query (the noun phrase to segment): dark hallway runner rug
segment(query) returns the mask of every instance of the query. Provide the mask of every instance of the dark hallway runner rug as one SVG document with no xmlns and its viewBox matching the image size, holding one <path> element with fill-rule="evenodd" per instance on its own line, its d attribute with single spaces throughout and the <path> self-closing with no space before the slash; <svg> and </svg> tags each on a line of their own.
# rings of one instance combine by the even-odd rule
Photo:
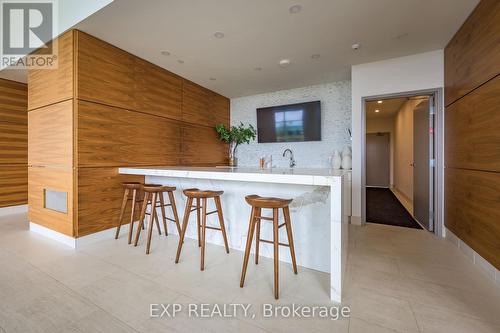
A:
<svg viewBox="0 0 500 333">
<path fill-rule="evenodd" d="M 366 187 L 366 202 L 367 212 L 366 221 L 368 222 L 382 224 L 405 227 L 419 229 L 423 229 L 408 212 L 395 196 L 390 189 L 384 188 L 374 188 Z"/>
</svg>

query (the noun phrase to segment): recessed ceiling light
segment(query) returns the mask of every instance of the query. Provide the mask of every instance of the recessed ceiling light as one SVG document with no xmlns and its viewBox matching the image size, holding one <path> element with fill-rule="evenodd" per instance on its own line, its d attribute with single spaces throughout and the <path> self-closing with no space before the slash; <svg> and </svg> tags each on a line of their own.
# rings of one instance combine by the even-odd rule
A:
<svg viewBox="0 0 500 333">
<path fill-rule="evenodd" d="M 218 31 L 214 33 L 214 37 L 218 39 L 221 39 L 225 37 L 225 34 L 222 32 Z"/>
<path fill-rule="evenodd" d="M 263 69 L 260 67 L 255 67 L 254 70 L 256 71 L 260 71 Z"/>
<path fill-rule="evenodd" d="M 212 77 L 210 77 L 209 80 L 214 81 L 216 81 L 216 78 Z"/>
<path fill-rule="evenodd" d="M 358 50 L 360 48 L 360 44 L 358 43 L 353 43 L 355 44 L 351 44 L 353 45 L 351 46 L 353 50 Z"/>
<path fill-rule="evenodd" d="M 294 5 L 290 7 L 289 6 L 289 11 L 291 14 L 295 14 L 300 12 L 302 10 L 302 6 L 297 4 L 298 5 Z"/>
<path fill-rule="evenodd" d="M 286 59 L 282 59 L 279 61 L 279 65 L 282 67 L 285 67 L 289 65 L 290 65 L 291 62 L 290 59 L 288 59 L 284 58 Z"/>
<path fill-rule="evenodd" d="M 179 64 L 183 64 L 185 62 L 183 60 L 179 59 L 178 62 Z"/>
<path fill-rule="evenodd" d="M 405 38 L 410 34 L 406 33 L 404 33 L 395 37 L 397 39 L 401 39 Z"/>
<path fill-rule="evenodd" d="M 382 104 L 383 102 L 384 101 L 380 100 L 376 102 L 379 104 Z"/>
<path fill-rule="evenodd" d="M 310 57 L 315 60 L 316 60 L 320 58 L 320 54 L 314 54 Z"/>
<path fill-rule="evenodd" d="M 377 109 L 376 108 L 375 113 L 379 113 L 380 111 L 381 110 Z"/>
<path fill-rule="evenodd" d="M 170 56 L 171 53 L 167 51 L 161 51 L 161 54 L 164 56 Z"/>
</svg>

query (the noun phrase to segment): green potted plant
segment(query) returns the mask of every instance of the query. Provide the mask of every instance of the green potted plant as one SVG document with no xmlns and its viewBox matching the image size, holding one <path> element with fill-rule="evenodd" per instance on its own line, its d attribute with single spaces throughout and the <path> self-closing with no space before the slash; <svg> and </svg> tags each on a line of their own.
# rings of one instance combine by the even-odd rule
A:
<svg viewBox="0 0 500 333">
<path fill-rule="evenodd" d="M 228 129 L 222 124 L 218 124 L 215 128 L 219 136 L 220 140 L 224 142 L 229 143 L 229 166 L 237 166 L 237 161 L 235 155 L 237 146 L 244 143 L 249 144 L 251 140 L 254 140 L 256 136 L 256 132 L 255 128 L 251 125 L 245 126 L 241 121 L 239 126 L 233 126 Z"/>
</svg>

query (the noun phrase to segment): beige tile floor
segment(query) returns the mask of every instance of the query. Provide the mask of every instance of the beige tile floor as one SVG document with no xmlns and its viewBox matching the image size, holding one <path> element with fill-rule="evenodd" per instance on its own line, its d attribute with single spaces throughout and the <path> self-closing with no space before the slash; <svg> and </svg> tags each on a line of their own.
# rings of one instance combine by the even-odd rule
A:
<svg viewBox="0 0 500 333">
<path fill-rule="evenodd" d="M 173 319 L 148 318 L 150 303 L 251 303 L 256 310 L 262 303 L 315 305 L 328 303 L 328 275 L 299 267 L 299 274 L 295 277 L 289 264 L 281 264 L 281 298 L 276 302 L 272 296 L 272 260 L 264 259 L 257 267 L 251 263 L 245 288 L 241 289 L 238 285 L 243 253 L 233 251 L 227 256 L 221 247 L 210 245 L 207 250 L 206 271 L 199 272 L 199 255 L 196 243 L 190 240 L 186 241 L 182 262 L 176 266 L 173 262 L 177 241 L 175 236 L 153 238 L 152 254 L 144 255 L 144 244 L 136 248 L 127 245 L 125 234 L 118 240 L 100 241 L 75 251 L 28 231 L 27 217 L 23 214 L 0 217 L 0 332 L 277 332 L 500 332 L 500 291 L 450 243 L 424 231 L 372 224 L 362 228 L 354 227 L 350 230 L 350 248 L 344 305 L 351 306 L 351 317 L 345 320 L 265 318 L 258 314 L 256 318 L 220 319 L 190 318 L 184 313 Z"/>
</svg>

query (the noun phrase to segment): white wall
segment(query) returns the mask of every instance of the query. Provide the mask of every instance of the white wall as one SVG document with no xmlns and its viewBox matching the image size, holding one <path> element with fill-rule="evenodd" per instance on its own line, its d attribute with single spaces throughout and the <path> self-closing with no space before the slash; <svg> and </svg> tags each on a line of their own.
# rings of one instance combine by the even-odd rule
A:
<svg viewBox="0 0 500 333">
<path fill-rule="evenodd" d="M 298 167 L 330 167 L 329 158 L 335 149 L 342 150 L 344 146 L 351 144 L 348 132 L 351 126 L 351 86 L 349 80 L 331 83 L 256 95 L 231 99 L 231 124 L 236 125 L 240 123 L 251 124 L 256 128 L 256 108 L 320 100 L 322 112 L 322 141 L 316 142 L 272 143 L 257 143 L 257 141 L 239 146 L 237 152 L 238 164 L 242 166 L 259 166 L 259 157 L 273 155 L 273 165 L 280 167 L 288 167 L 289 159 L 282 157 L 283 149 L 292 148 Z"/>
<path fill-rule="evenodd" d="M 362 221 L 361 203 L 362 199 L 362 142 L 364 142 L 362 127 L 364 123 L 362 111 L 362 98 L 368 97 L 428 89 L 442 88 L 444 84 L 444 60 L 443 49 L 409 56 L 352 66 L 352 116 L 353 144 L 352 203 L 352 222 L 358 224 Z"/>
<path fill-rule="evenodd" d="M 394 181 L 394 117 L 385 117 L 383 118 L 373 118 L 367 119 L 366 126 L 366 133 L 390 133 L 390 184 L 392 188 Z"/>
</svg>

